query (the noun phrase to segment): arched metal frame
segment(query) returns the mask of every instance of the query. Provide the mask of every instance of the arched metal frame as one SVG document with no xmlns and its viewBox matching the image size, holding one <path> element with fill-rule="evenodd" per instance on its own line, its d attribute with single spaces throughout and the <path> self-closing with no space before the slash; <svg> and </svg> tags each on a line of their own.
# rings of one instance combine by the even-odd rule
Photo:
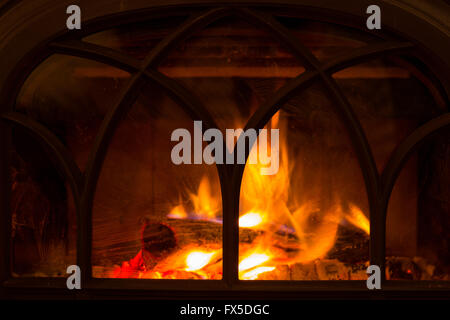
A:
<svg viewBox="0 0 450 320">
<path fill-rule="evenodd" d="M 383 172 L 379 174 L 369 145 L 362 128 L 350 104 L 331 75 L 335 72 L 354 64 L 389 53 L 405 52 L 417 47 L 414 43 L 388 40 L 358 49 L 322 64 L 282 25 L 272 15 L 249 6 L 213 6 L 191 15 L 188 20 L 151 50 L 143 62 L 116 51 L 79 40 L 86 34 L 77 31 L 70 35 L 64 34 L 49 40 L 40 50 L 40 55 L 26 70 L 22 69 L 19 78 L 14 81 L 13 99 L 30 72 L 42 61 L 55 52 L 85 58 L 112 65 L 131 73 L 131 77 L 115 105 L 109 110 L 102 123 L 91 151 L 85 173 L 81 172 L 67 150 L 53 133 L 33 120 L 13 111 L 13 103 L 0 114 L 5 123 L 23 127 L 42 143 L 49 147 L 52 159 L 69 183 L 77 206 L 77 262 L 83 272 L 83 289 L 119 289 L 182 290 L 186 287 L 199 291 L 210 290 L 226 291 L 231 290 L 255 291 L 260 290 L 283 291 L 352 290 L 367 291 L 364 281 L 310 281 L 287 282 L 283 281 L 238 281 L 238 226 L 240 186 L 245 165 L 217 165 L 222 192 L 224 228 L 223 233 L 224 279 L 203 281 L 189 280 L 92 279 L 91 274 L 92 205 L 97 182 L 108 147 L 117 126 L 147 83 L 158 85 L 194 119 L 203 120 L 205 129 L 217 127 L 213 118 L 195 95 L 176 81 L 160 73 L 157 68 L 159 60 L 182 40 L 220 18 L 233 15 L 243 18 L 273 34 L 305 65 L 305 72 L 289 81 L 256 111 L 247 123 L 246 128 L 262 128 L 289 98 L 308 87 L 313 81 L 321 81 L 336 106 L 336 112 L 347 130 L 362 171 L 369 201 L 371 230 L 370 239 L 370 263 L 385 267 L 385 237 L 387 204 L 395 181 L 403 165 L 413 150 L 431 134 L 450 125 L 450 112 L 426 123 L 408 136 L 393 154 Z M 4 281 L 7 287 L 27 286 L 65 288 L 65 279 L 10 279 L 9 258 L 7 256 Z M 382 288 L 400 289 L 404 285 L 435 289 L 450 290 L 450 283 L 418 281 L 405 283 L 383 280 Z M 0 140 L 0 148 L 7 151 L 9 146 L 10 125 L 0 125 L 0 132 L 4 138 Z M 5 169 L 8 158 L 0 160 L 0 180 L 8 181 Z M 139 20 L 132 12 L 121 14 L 120 23 Z M 1 198 L 2 209 L 8 208 L 8 193 L 6 189 Z M 10 221 L 9 211 L 6 211 L 6 228 L 9 236 Z M 97 24 L 98 31 L 105 28 L 104 21 Z M 94 21 L 88 33 L 93 33 L 97 25 Z M 114 19 L 106 17 L 106 21 Z M 448 100 L 444 92 L 447 106 Z"/>
</svg>

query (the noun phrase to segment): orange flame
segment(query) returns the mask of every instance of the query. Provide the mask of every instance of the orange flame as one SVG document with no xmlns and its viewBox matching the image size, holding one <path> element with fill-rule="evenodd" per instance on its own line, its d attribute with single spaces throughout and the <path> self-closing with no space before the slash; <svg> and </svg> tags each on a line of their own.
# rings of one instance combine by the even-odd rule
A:
<svg viewBox="0 0 450 320">
<path fill-rule="evenodd" d="M 368 234 L 370 234 L 370 222 L 368 219 L 361 210 L 361 209 L 356 206 L 352 204 L 349 205 L 350 209 L 350 213 L 348 213 L 345 217 L 347 221 L 348 221 L 357 227 L 358 227 L 364 231 Z"/>
<path fill-rule="evenodd" d="M 169 214 L 170 219 L 171 218 L 178 219 L 184 219 L 188 217 L 188 216 L 183 206 L 182 205 L 178 205 L 173 208 Z"/>
</svg>

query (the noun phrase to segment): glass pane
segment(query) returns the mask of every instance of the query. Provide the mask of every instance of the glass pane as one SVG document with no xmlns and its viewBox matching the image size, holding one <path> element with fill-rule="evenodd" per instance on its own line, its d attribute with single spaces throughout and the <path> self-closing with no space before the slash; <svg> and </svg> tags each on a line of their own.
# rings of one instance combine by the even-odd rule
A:
<svg viewBox="0 0 450 320">
<path fill-rule="evenodd" d="M 243 128 L 254 111 L 289 79 L 297 76 L 304 71 L 303 67 L 286 48 L 280 45 L 277 39 L 261 29 L 234 18 L 228 18 L 217 21 L 185 41 L 172 51 L 159 67 L 159 71 L 170 77 L 175 78 L 197 95 L 216 121 L 220 129 L 231 128 Z"/>
<path fill-rule="evenodd" d="M 386 278 L 392 280 L 450 280 L 450 156 L 450 128 L 446 127 L 432 138 L 427 140 L 418 151 L 414 153 L 403 168 L 395 184 L 388 207 L 386 241 Z"/>
<path fill-rule="evenodd" d="M 378 169 L 381 172 L 393 151 L 400 142 L 418 126 L 442 113 L 442 107 L 435 101 L 442 100 L 433 85 L 418 68 L 399 57 L 392 56 L 382 59 L 378 59 L 351 67 L 338 72 L 333 75 L 351 104 L 363 127 L 375 158 Z"/>
<path fill-rule="evenodd" d="M 185 164 L 175 165 L 171 158 L 172 148 L 177 144 L 171 141 L 172 131 L 181 128 L 187 129 L 193 138 L 194 123 L 182 109 L 163 94 L 161 88 L 147 87 L 118 127 L 108 151 L 97 187 L 93 211 L 93 276 L 101 278 L 150 278 L 179 279 L 220 279 L 222 275 L 222 203 L 218 175 L 215 165 L 197 164 Z"/>
<path fill-rule="evenodd" d="M 381 40 L 370 34 L 351 28 L 340 25 L 336 25 L 329 23 L 289 17 L 278 17 L 277 20 L 283 25 L 290 30 L 293 35 L 307 48 L 308 48 L 317 59 L 321 61 L 325 61 L 350 52 L 356 48 L 362 47 L 368 44 L 380 41 Z"/>
<path fill-rule="evenodd" d="M 12 138 L 12 147 L 10 172 L 12 185 L 10 206 L 12 217 L 12 276 L 17 277 L 67 277 L 66 271 L 67 267 L 76 263 L 76 214 L 71 191 L 64 179 L 60 176 L 43 148 L 29 135 L 22 129 L 13 129 Z"/>
<path fill-rule="evenodd" d="M 246 280 L 356 280 L 368 278 L 365 272 L 368 265 L 369 223 L 369 215 L 366 191 L 361 171 L 356 157 L 344 128 L 333 111 L 334 104 L 327 99 L 322 86 L 314 85 L 288 102 L 271 120 L 266 129 L 279 129 L 279 171 L 273 175 L 263 175 L 261 170 L 265 165 L 247 163 L 241 189 L 239 226 L 240 224 L 239 278 Z M 271 145 L 276 145 L 276 140 L 270 140 Z M 272 160 L 276 164 L 276 156 Z"/>
<path fill-rule="evenodd" d="M 108 110 L 115 104 L 123 87 L 126 83 L 131 74 L 116 68 L 85 59 L 61 55 L 52 55 L 34 70 L 23 86 L 17 100 L 16 111 L 23 113 L 39 122 L 56 135 L 72 154 L 79 167 L 83 170 L 86 165 L 91 146 L 97 133 L 100 124 Z"/>
<path fill-rule="evenodd" d="M 150 20 L 117 27 L 96 33 L 88 36 L 83 39 L 83 41 L 113 49 L 129 55 L 138 59 L 144 59 L 155 46 L 163 39 L 168 36 L 180 25 L 185 21 L 186 17 L 184 15 Z"/>
</svg>

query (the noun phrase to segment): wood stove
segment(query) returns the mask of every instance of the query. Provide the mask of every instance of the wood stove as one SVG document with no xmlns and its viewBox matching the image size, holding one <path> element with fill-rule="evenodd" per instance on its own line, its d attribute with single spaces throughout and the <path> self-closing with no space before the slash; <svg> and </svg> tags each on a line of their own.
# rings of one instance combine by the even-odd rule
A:
<svg viewBox="0 0 450 320">
<path fill-rule="evenodd" d="M 450 186 L 449 42 L 444 3 L 428 9 L 401 1 L 383 3 L 383 29 L 366 30 L 364 10 L 368 6 L 355 0 L 343 5 L 327 1 L 240 2 L 188 1 L 99 1 L 82 5 L 83 21 L 81 30 L 65 30 L 65 1 L 38 0 L 32 4 L 14 0 L 0 7 L 0 30 L 10 30 L 0 41 L 1 70 L 0 181 L 2 280 L 2 294 L 8 297 L 46 296 L 83 297 L 127 296 L 150 297 L 295 297 L 448 296 L 450 287 Z M 171 133 L 179 127 L 193 131 L 193 121 L 202 121 L 204 129 L 217 128 L 225 134 L 227 128 L 280 129 L 280 160 L 277 175 L 261 176 L 259 164 L 175 165 L 170 160 L 172 146 Z M 77 264 L 82 272 L 82 291 L 66 289 L 66 268 Z M 382 272 L 382 290 L 369 291 L 366 286 L 368 265 L 380 265 Z M 256 148 L 248 146 L 247 157 Z"/>
</svg>

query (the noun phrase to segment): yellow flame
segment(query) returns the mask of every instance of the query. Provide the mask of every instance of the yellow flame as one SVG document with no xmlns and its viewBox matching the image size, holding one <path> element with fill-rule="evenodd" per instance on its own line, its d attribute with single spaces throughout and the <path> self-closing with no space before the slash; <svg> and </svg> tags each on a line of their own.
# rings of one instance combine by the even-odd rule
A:
<svg viewBox="0 0 450 320">
<path fill-rule="evenodd" d="M 189 271 L 196 271 L 201 269 L 207 265 L 211 260 L 215 253 L 213 252 L 208 252 L 195 251 L 190 253 L 189 253 L 186 259 L 186 262 L 187 268 L 184 270 Z"/>
<path fill-rule="evenodd" d="M 370 234 L 370 222 L 369 220 L 361 210 L 360 208 L 352 204 L 349 205 L 350 209 L 350 213 L 345 216 L 346 220 L 364 231 L 368 234 Z"/>
<path fill-rule="evenodd" d="M 259 213 L 255 212 L 250 212 L 244 215 L 239 218 L 239 227 L 245 227 L 249 228 L 254 227 L 262 223 L 263 219 L 261 215 Z"/>
<path fill-rule="evenodd" d="M 185 210 L 183 205 L 178 205 L 173 208 L 169 214 L 170 219 L 171 218 L 178 219 L 184 219 L 188 216 Z"/>
<path fill-rule="evenodd" d="M 256 268 L 247 272 L 241 276 L 239 277 L 243 280 L 256 280 L 261 273 L 272 271 L 276 268 L 274 267 L 259 267 L 257 268 Z"/>
<path fill-rule="evenodd" d="M 195 214 L 201 217 L 210 218 L 214 218 L 218 215 L 216 214 L 221 211 L 221 204 L 220 197 L 212 195 L 211 186 L 209 180 L 207 176 L 203 176 L 196 194 L 192 193 L 190 195 L 191 200 L 194 206 Z"/>
</svg>

